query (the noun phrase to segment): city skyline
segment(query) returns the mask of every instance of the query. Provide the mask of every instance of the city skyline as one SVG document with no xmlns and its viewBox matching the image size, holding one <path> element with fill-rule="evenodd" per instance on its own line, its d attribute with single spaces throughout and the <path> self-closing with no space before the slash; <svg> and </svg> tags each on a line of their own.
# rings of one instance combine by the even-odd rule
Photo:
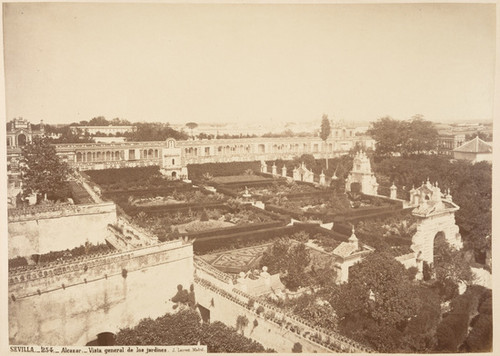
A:
<svg viewBox="0 0 500 356">
<path fill-rule="evenodd" d="M 33 122 L 43 120 L 48 123 L 67 124 L 100 116 L 110 119 L 117 117 L 131 121 L 161 121 L 176 125 L 192 121 L 203 123 L 228 122 L 266 125 L 269 121 L 305 123 L 320 119 L 323 112 L 334 120 L 366 122 L 387 116 L 405 120 L 419 113 L 432 122 L 491 120 L 493 115 L 495 57 L 495 4 L 293 5 L 81 4 L 12 3 L 4 5 L 4 47 L 7 120 L 21 116 Z"/>
</svg>

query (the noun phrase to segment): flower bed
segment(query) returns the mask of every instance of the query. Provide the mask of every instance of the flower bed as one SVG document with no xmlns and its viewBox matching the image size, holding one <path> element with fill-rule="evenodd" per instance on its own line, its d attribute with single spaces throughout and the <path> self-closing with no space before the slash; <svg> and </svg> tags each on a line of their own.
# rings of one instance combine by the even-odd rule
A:
<svg viewBox="0 0 500 356">
<path fill-rule="evenodd" d="M 90 180 L 97 184 L 106 192 L 114 192 L 132 190 L 155 190 L 169 188 L 181 188 L 189 185 L 181 181 L 174 181 L 169 179 L 161 174 L 158 166 L 149 166 L 147 167 L 123 168 L 115 169 L 93 170 L 85 171 L 83 175 L 89 177 Z"/>
<path fill-rule="evenodd" d="M 225 208 L 209 208 L 195 211 L 190 209 L 183 211 L 160 211 L 153 214 L 142 211 L 132 217 L 132 222 L 148 230 L 157 236 L 162 241 L 179 238 L 179 234 L 192 233 L 202 231 L 209 229 L 217 229 L 231 226 L 248 225 L 259 223 L 271 222 L 272 218 L 266 214 L 242 208 L 231 209 L 227 207 Z"/>
</svg>

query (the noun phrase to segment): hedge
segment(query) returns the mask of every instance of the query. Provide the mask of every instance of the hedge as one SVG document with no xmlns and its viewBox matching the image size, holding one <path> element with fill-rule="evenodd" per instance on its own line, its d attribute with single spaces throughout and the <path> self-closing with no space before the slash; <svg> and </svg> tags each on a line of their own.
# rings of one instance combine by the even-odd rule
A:
<svg viewBox="0 0 500 356">
<path fill-rule="evenodd" d="M 187 233 L 190 238 L 202 239 L 209 238 L 215 238 L 224 236 L 229 235 L 234 235 L 238 233 L 249 232 L 265 229 L 279 227 L 283 226 L 287 223 L 280 221 L 274 221 L 272 222 L 267 222 L 251 224 L 250 225 L 232 226 L 223 228 L 213 229 L 202 231 Z"/>
<path fill-rule="evenodd" d="M 253 161 L 249 162 L 231 162 L 217 163 L 195 164 L 187 164 L 188 173 L 188 177 L 190 180 L 197 179 L 202 179 L 204 174 L 207 173 L 214 177 L 219 176 L 223 176 L 238 175 L 243 174 L 246 170 L 250 169 L 254 172 L 260 172 L 260 161 Z"/>
</svg>

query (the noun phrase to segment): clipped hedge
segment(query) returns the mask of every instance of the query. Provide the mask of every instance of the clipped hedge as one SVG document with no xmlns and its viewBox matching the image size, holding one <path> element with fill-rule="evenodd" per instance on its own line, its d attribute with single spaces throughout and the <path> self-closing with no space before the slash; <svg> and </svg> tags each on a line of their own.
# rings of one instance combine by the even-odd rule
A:
<svg viewBox="0 0 500 356">
<path fill-rule="evenodd" d="M 260 161 L 252 161 L 250 162 L 231 162 L 217 163 L 195 164 L 187 164 L 188 173 L 188 177 L 190 180 L 199 179 L 203 179 L 203 174 L 208 173 L 214 177 L 221 176 L 225 176 L 238 175 L 243 174 L 246 170 L 250 169 L 254 172 L 260 172 Z"/>
</svg>

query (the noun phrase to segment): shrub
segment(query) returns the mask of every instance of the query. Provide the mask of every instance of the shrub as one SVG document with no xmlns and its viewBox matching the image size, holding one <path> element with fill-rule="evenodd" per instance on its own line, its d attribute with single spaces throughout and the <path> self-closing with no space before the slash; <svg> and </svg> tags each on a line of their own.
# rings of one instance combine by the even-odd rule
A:
<svg viewBox="0 0 500 356">
<path fill-rule="evenodd" d="M 200 217 L 200 221 L 209 221 L 209 217 L 206 211 L 207 210 L 203 210 L 201 215 Z"/>
<path fill-rule="evenodd" d="M 295 353 L 302 353 L 302 347 L 301 343 L 297 342 L 293 345 L 292 352 Z"/>
<path fill-rule="evenodd" d="M 253 308 L 255 304 L 255 300 L 251 299 L 249 299 L 247 305 L 247 306 L 249 309 Z"/>
<path fill-rule="evenodd" d="M 256 310 L 256 313 L 259 315 L 264 312 L 264 308 L 263 306 L 259 306 Z"/>
</svg>

